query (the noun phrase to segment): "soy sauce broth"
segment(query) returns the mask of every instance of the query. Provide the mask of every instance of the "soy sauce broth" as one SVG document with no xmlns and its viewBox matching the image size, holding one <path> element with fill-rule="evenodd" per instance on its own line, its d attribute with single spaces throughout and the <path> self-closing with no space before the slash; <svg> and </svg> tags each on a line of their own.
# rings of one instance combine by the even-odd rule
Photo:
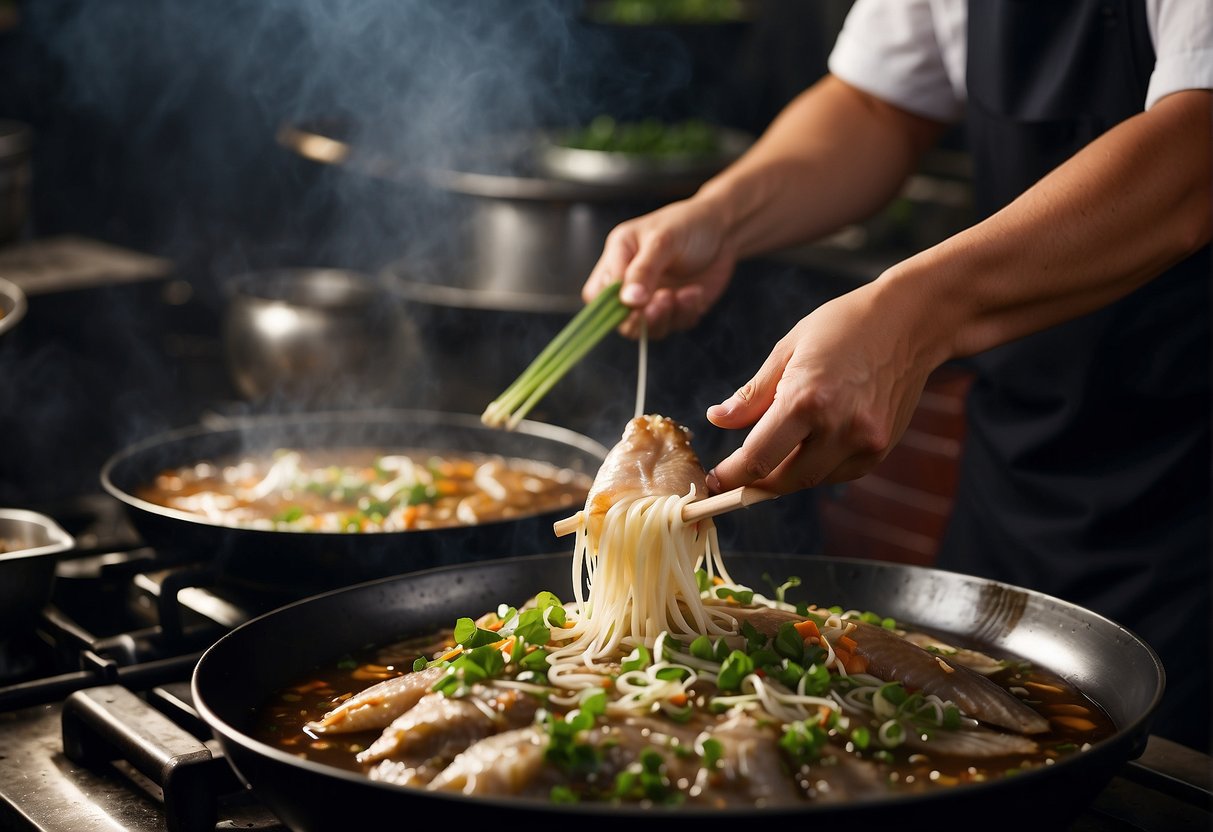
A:
<svg viewBox="0 0 1213 832">
<path fill-rule="evenodd" d="M 1117 732 L 1113 721 L 1098 705 L 1057 674 L 1017 657 L 944 634 L 937 634 L 955 646 L 976 649 L 1009 663 L 1007 669 L 990 678 L 1005 688 L 1020 693 L 1020 698 L 1049 720 L 1049 732 L 1032 736 L 1041 750 L 1036 754 L 970 760 L 942 755 L 927 755 L 899 747 L 882 756 L 873 750 L 857 751 L 844 736 L 832 738 L 832 743 L 864 759 L 878 761 L 889 791 L 915 793 L 931 789 L 986 781 L 1053 764 Z M 352 771 L 364 771 L 354 758 L 381 734 L 380 730 L 311 736 L 302 729 L 306 723 L 319 719 L 346 699 L 380 681 L 410 672 L 417 657 L 431 658 L 455 645 L 449 630 L 423 637 L 407 639 L 348 655 L 315 670 L 274 695 L 257 713 L 251 735 L 266 744 L 303 758 Z M 923 629 L 901 625 L 920 633 Z"/>
<path fill-rule="evenodd" d="M 410 449 L 349 448 L 305 450 L 282 449 L 272 452 L 224 458 L 161 471 L 152 482 L 136 490 L 136 496 L 155 504 L 200 515 L 222 525 L 286 531 L 377 532 L 462 526 L 536 515 L 559 509 L 575 510 L 583 505 L 592 480 L 587 475 L 535 460 L 514 459 L 491 455 Z"/>
</svg>

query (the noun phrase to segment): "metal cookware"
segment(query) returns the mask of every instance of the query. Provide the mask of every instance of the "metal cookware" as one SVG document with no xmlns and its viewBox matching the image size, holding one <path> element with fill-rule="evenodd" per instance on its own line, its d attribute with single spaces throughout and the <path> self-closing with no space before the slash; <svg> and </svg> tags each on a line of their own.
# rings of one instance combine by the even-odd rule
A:
<svg viewBox="0 0 1213 832">
<path fill-rule="evenodd" d="M 651 154 L 602 150 L 570 146 L 564 143 L 559 132 L 545 133 L 540 140 L 538 154 L 540 168 L 551 175 L 574 181 L 598 184 L 622 184 L 666 180 L 703 182 L 740 156 L 753 142 L 753 136 L 742 131 L 714 127 L 719 148 L 714 152 L 701 154 L 691 153 Z"/>
<path fill-rule="evenodd" d="M 303 832 L 352 828 L 360 819 L 421 816 L 515 828 L 532 820 L 592 825 L 605 814 L 631 828 L 664 829 L 674 822 L 703 827 L 736 829 L 738 823 L 761 820 L 810 826 L 849 821 L 847 828 L 946 829 L 974 826 L 984 829 L 1061 829 L 1067 827 L 1125 762 L 1144 750 L 1151 717 L 1164 689 L 1163 669 L 1151 648 L 1121 626 L 1075 605 L 1009 585 L 923 567 L 839 558 L 754 554 L 726 555 L 734 579 L 762 587 L 762 574 L 802 577 L 799 599 L 873 610 L 946 634 L 951 633 L 1032 659 L 1061 674 L 1103 707 L 1119 728 L 1114 735 L 1053 765 L 993 781 L 918 795 L 903 795 L 865 803 L 810 805 L 794 810 L 724 810 L 682 806 L 672 811 L 629 806 L 564 805 L 433 793 L 376 782 L 364 776 L 299 758 L 249 737 L 251 713 L 273 693 L 354 649 L 449 627 L 459 616 L 474 616 L 504 601 L 517 604 L 543 589 L 570 596 L 570 558 L 568 553 L 507 559 L 416 573 L 337 591 L 289 605 L 234 630 L 211 647 L 197 664 L 192 685 L 194 701 L 238 775 L 293 829 Z"/>
<path fill-rule="evenodd" d="M 430 199 L 452 218 L 442 229 L 451 236 L 444 249 L 446 278 L 464 287 L 498 297 L 517 295 L 566 310 L 578 308 L 580 287 L 594 265 L 610 230 L 621 222 L 693 193 L 706 177 L 701 170 L 686 175 L 654 177 L 636 170 L 636 175 L 589 182 L 584 175 L 569 178 L 547 168 L 543 160 L 549 143 L 541 130 L 489 136 L 453 150 L 448 162 L 409 166 L 388 152 L 347 139 L 348 128 L 336 123 L 285 124 L 276 135 L 280 144 L 305 159 L 410 192 L 410 199 Z"/>
<path fill-rule="evenodd" d="M 24 292 L 15 284 L 0 277 L 0 338 L 12 331 L 26 314 L 27 302 Z"/>
<path fill-rule="evenodd" d="M 353 271 L 321 268 L 296 268 L 253 272 L 238 276 L 228 283 L 228 299 L 223 321 L 223 340 L 227 365 L 235 386 L 244 396 L 257 401 L 276 400 L 309 405 L 387 404 L 395 398 L 408 375 L 416 371 L 421 361 L 417 334 L 396 296 L 382 287 L 377 277 Z"/>
<path fill-rule="evenodd" d="M 56 563 L 61 555 L 75 547 L 75 540 L 54 521 L 42 514 L 22 509 L 0 508 L 0 639 L 31 626 L 37 615 L 49 600 L 54 583 Z"/>
<path fill-rule="evenodd" d="M 471 452 L 540 461 L 592 475 L 608 451 L 601 444 L 571 431 L 538 422 L 523 422 L 515 432 L 485 428 L 476 416 L 457 413 L 388 409 L 363 412 L 338 412 L 232 418 L 222 427 L 195 426 L 151 437 L 112 456 L 101 469 L 101 486 L 125 505 L 133 525 L 143 538 L 158 549 L 213 563 L 221 580 L 288 597 L 434 566 L 554 549 L 557 545 L 551 525 L 564 514 L 557 511 L 470 526 L 375 533 L 338 533 L 267 530 L 224 526 L 202 516 L 156 505 L 136 495 L 163 470 L 228 457 L 283 448 L 309 449 L 342 448 L 428 449 L 440 452 Z"/>
</svg>

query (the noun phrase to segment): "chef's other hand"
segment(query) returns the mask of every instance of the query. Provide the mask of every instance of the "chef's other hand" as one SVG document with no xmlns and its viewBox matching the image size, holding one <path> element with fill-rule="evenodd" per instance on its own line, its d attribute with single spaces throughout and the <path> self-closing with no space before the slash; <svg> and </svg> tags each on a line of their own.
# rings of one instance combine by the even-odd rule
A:
<svg viewBox="0 0 1213 832">
<path fill-rule="evenodd" d="M 722 216 L 703 200 L 693 198 L 669 204 L 640 217 L 622 223 L 610 231 L 599 259 L 582 289 L 582 297 L 587 303 L 611 283 L 622 280 L 621 301 L 635 310 L 618 329 L 624 336 L 635 338 L 640 336 L 640 315 L 645 317 L 648 337 L 660 338 L 670 333 L 692 328 L 720 297 L 732 276 L 738 258 L 725 239 Z"/>
<path fill-rule="evenodd" d="M 809 487 L 855 479 L 870 471 L 900 439 L 915 409 L 930 372 L 940 363 L 925 356 L 930 350 L 915 347 L 914 325 L 895 308 L 882 308 L 878 289 L 872 284 L 832 300 L 802 319 L 775 347 L 754 378 L 724 402 L 707 409 L 707 418 L 716 426 L 732 430 L 754 426 L 739 449 L 715 466 L 708 478 L 713 493 L 751 484 L 784 494 Z"/>
</svg>

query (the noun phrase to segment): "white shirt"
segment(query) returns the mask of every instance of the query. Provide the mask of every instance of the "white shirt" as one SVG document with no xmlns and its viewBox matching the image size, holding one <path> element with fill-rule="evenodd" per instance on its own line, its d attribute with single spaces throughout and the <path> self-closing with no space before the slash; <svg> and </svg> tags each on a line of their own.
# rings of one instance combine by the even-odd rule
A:
<svg viewBox="0 0 1213 832">
<path fill-rule="evenodd" d="M 966 96 L 965 84 L 967 0 L 855 0 L 827 62 L 831 73 L 852 85 L 913 113 L 951 123 L 962 118 Z M 1156 58 L 1143 108 L 1148 109 L 1168 94 L 1187 89 L 1213 89 L 1213 3 L 1208 0 L 1146 0 L 1147 18 Z"/>
</svg>

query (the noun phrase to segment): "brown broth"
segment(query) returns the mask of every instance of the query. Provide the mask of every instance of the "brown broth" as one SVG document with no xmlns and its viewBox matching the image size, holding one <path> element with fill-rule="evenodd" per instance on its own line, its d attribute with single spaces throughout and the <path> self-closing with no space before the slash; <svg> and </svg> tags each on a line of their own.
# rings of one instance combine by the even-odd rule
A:
<svg viewBox="0 0 1213 832">
<path fill-rule="evenodd" d="M 339 450 L 287 451 L 207 461 L 160 472 L 153 482 L 137 490 L 135 495 L 154 504 L 201 515 L 223 525 L 294 531 L 379 532 L 471 525 L 582 507 L 591 482 L 586 475 L 533 460 L 510 459 L 487 455 L 439 453 L 431 451 L 352 448 Z"/>
<path fill-rule="evenodd" d="M 974 761 L 941 755 L 926 755 L 901 747 L 880 755 L 874 747 L 858 752 L 845 736 L 835 733 L 830 742 L 864 760 L 877 761 L 890 792 L 913 792 L 990 780 L 1032 768 L 1050 765 L 1116 732 L 1115 724 L 1099 706 L 1056 674 L 1011 655 L 997 653 L 981 645 L 963 644 L 1008 662 L 1007 669 L 991 677 L 1006 689 L 1020 688 L 1030 692 L 1021 699 L 1049 720 L 1050 731 L 1033 737 L 1040 747 L 1039 754 L 989 758 Z M 381 730 L 313 736 L 303 730 L 304 724 L 318 719 L 348 698 L 381 680 L 411 672 L 413 661 L 419 657 L 431 658 L 454 644 L 449 631 L 421 638 L 402 641 L 345 657 L 336 663 L 320 668 L 274 695 L 258 712 L 251 734 L 254 738 L 298 756 L 353 771 L 364 770 L 353 757 L 377 738 Z"/>
</svg>

